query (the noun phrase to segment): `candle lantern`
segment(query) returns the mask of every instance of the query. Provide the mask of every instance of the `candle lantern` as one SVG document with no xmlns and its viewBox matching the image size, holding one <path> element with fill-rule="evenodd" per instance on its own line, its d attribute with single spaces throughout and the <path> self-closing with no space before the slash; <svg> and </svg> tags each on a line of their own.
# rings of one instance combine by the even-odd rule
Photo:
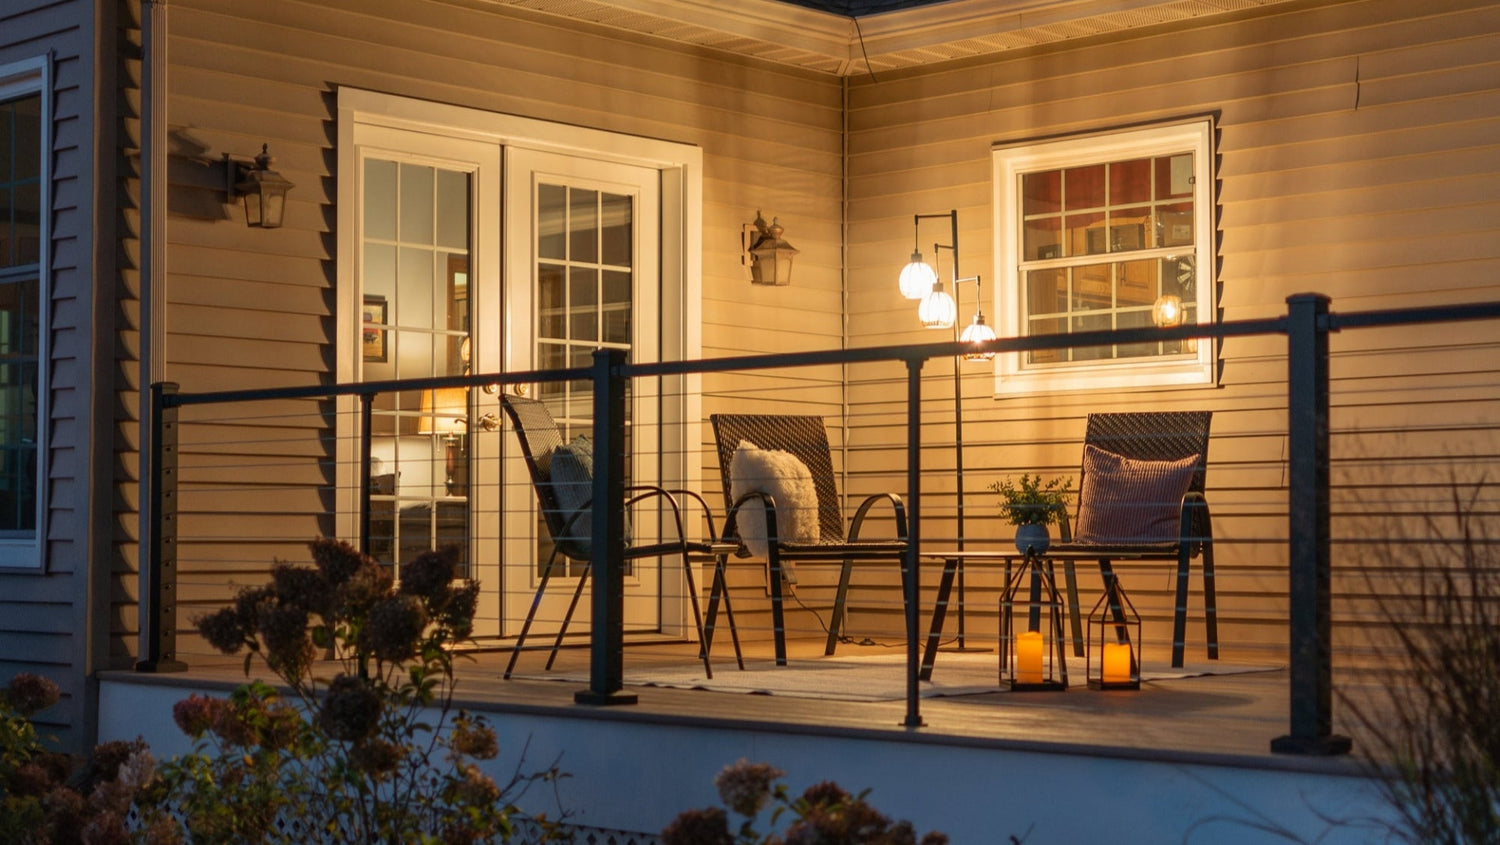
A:
<svg viewBox="0 0 1500 845">
<path fill-rule="evenodd" d="M 1067 668 L 1063 650 L 1063 607 L 1050 564 L 1037 554 L 1027 554 L 1021 566 L 1013 571 L 1007 561 L 1007 582 L 1001 597 L 1001 684 L 1013 691 L 1061 691 L 1067 689 Z"/>
<path fill-rule="evenodd" d="M 1111 572 L 1105 575 L 1105 590 L 1088 617 L 1089 632 L 1086 656 L 1086 676 L 1089 689 L 1112 690 L 1138 690 L 1140 686 L 1140 662 L 1141 620 L 1116 576 Z"/>
</svg>

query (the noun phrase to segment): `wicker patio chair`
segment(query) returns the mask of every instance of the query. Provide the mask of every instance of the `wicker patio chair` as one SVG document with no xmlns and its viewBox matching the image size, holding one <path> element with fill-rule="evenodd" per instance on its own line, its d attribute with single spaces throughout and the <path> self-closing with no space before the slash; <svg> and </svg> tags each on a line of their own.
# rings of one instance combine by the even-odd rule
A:
<svg viewBox="0 0 1500 845">
<path fill-rule="evenodd" d="M 871 495 L 858 505 L 846 536 L 842 505 L 831 462 L 829 442 L 823 420 L 815 416 L 720 414 L 710 416 L 716 440 L 726 507 L 723 541 L 739 544 L 738 557 L 751 556 L 740 530 L 739 517 L 747 502 L 764 503 L 769 585 L 771 594 L 776 664 L 786 665 L 782 580 L 783 564 L 805 561 L 842 561 L 842 567 L 824 653 L 834 655 L 843 619 L 852 567 L 855 561 L 903 561 L 908 547 L 906 513 L 900 496 L 888 493 Z M 753 490 L 734 498 L 731 468 L 742 441 L 764 450 L 788 453 L 802 463 L 810 473 L 816 491 L 817 529 L 813 538 L 794 539 L 778 534 L 777 500 L 765 490 Z M 861 530 L 872 507 L 881 501 L 892 505 L 896 538 L 873 540 L 862 539 Z M 711 597 L 707 642 L 711 642 L 719 583 Z M 902 567 L 903 584 L 907 575 Z"/>
<path fill-rule="evenodd" d="M 1097 559 L 1106 584 L 1112 583 L 1114 560 L 1176 560 L 1172 666 L 1181 667 L 1184 660 L 1190 562 L 1201 556 L 1208 658 L 1219 658 L 1211 519 L 1205 489 L 1211 411 L 1091 413 L 1087 422 L 1084 459 L 1080 477 L 1077 536 L 1065 515 L 1061 527 L 1062 540 L 1048 548 L 1046 557 L 1063 561 L 1071 603 L 1078 607 L 1073 560 Z M 1155 492 L 1174 484 L 1165 477 L 1173 473 L 1190 476 L 1180 499 Z M 1081 645 L 1081 629 L 1076 613 L 1073 618 L 1075 652 Z"/>
<path fill-rule="evenodd" d="M 560 563 L 559 557 L 581 562 L 584 566 L 544 668 L 551 669 L 590 574 L 592 483 L 592 454 L 587 458 L 583 471 L 574 468 L 577 460 L 570 461 L 566 477 L 555 477 L 553 470 L 563 464 L 553 459 L 586 448 L 589 444 L 565 443 L 555 420 L 542 402 L 513 395 L 502 395 L 502 405 L 516 432 L 553 547 L 503 676 L 508 679 L 513 672 L 551 576 Z M 718 542 L 711 510 L 698 493 L 639 484 L 625 488 L 627 515 L 634 504 L 657 500 L 671 516 L 676 537 L 651 543 L 632 544 L 628 536 L 623 538 L 625 561 L 656 557 L 681 557 L 697 631 L 702 643 L 704 628 L 693 571 L 692 554 L 715 555 L 718 574 L 733 547 Z M 696 501 L 703 511 L 707 527 L 707 540 L 688 540 L 681 499 Z M 706 646 L 701 651 L 707 677 L 713 677 Z"/>
</svg>

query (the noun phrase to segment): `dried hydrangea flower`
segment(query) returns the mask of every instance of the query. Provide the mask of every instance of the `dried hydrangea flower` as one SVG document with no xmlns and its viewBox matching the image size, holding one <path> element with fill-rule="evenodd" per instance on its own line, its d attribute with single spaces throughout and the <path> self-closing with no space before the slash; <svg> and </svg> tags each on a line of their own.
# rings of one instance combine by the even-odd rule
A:
<svg viewBox="0 0 1500 845">
<path fill-rule="evenodd" d="M 60 697 L 60 690 L 55 682 L 43 676 L 27 672 L 21 672 L 12 677 L 4 692 L 4 702 L 19 715 L 29 716 L 56 703 Z"/>
<path fill-rule="evenodd" d="M 237 654 L 246 644 L 247 638 L 245 628 L 238 610 L 232 606 L 212 613 L 196 617 L 193 622 L 200 633 L 215 650 L 225 654 Z"/>
<path fill-rule="evenodd" d="M 480 719 L 472 718 L 466 713 L 462 713 L 456 718 L 450 741 L 450 745 L 454 752 L 483 760 L 492 759 L 498 755 L 498 741 L 495 731 L 486 723 Z"/>
<path fill-rule="evenodd" d="M 304 566 L 295 566 L 282 562 L 274 565 L 272 571 L 272 582 L 277 595 L 282 603 L 296 605 L 311 613 L 326 617 L 331 611 L 335 593 L 328 581 L 318 569 Z"/>
<path fill-rule="evenodd" d="M 311 542 L 309 546 L 316 566 L 328 583 L 336 587 L 345 583 L 368 559 L 349 543 L 326 538 L 321 538 Z"/>
<path fill-rule="evenodd" d="M 400 567 L 400 592 L 432 599 L 443 597 L 447 586 L 453 579 L 458 557 L 458 547 L 449 545 L 439 550 L 423 552 Z"/>
<path fill-rule="evenodd" d="M 472 634 L 474 617 L 477 611 L 477 603 L 479 587 L 478 582 L 470 581 L 456 589 L 449 587 L 447 600 L 443 604 L 437 618 L 438 623 L 448 629 L 455 638 L 462 639 L 468 638 Z"/>
<path fill-rule="evenodd" d="M 740 815 L 751 817 L 759 813 L 771 796 L 771 789 L 776 779 L 783 776 L 784 772 L 766 763 L 751 763 L 743 759 L 724 769 L 715 777 L 715 785 L 724 804 Z"/>
<path fill-rule="evenodd" d="M 217 710 L 223 706 L 220 699 L 194 694 L 175 703 L 172 710 L 174 722 L 184 734 L 195 739 L 212 728 L 217 718 Z"/>
<path fill-rule="evenodd" d="M 343 741 L 356 742 L 372 735 L 377 727 L 383 705 L 380 694 L 366 681 L 352 675 L 340 674 L 329 684 L 318 716 L 319 724 L 331 738 Z"/>
<path fill-rule="evenodd" d="M 729 830 L 727 814 L 721 808 L 710 808 L 690 810 L 680 813 L 667 828 L 662 831 L 661 837 L 664 845 L 733 845 L 734 839 Z"/>
<path fill-rule="evenodd" d="M 383 780 L 396 770 L 403 757 L 401 746 L 376 738 L 372 738 L 358 744 L 351 750 L 350 761 L 354 766 L 377 781 Z"/>
<path fill-rule="evenodd" d="M 426 611 L 420 599 L 415 596 L 401 595 L 377 601 L 371 608 L 364 626 L 360 633 L 360 646 L 381 661 L 406 661 L 416 655 L 420 639 L 428 621 Z"/>
<path fill-rule="evenodd" d="M 847 803 L 851 800 L 851 796 L 834 781 L 824 781 L 808 787 L 802 795 L 802 800 L 810 806 L 840 806 Z"/>
<path fill-rule="evenodd" d="M 463 776 L 451 786 L 451 799 L 456 803 L 474 806 L 488 806 L 499 800 L 501 794 L 498 785 L 475 766 L 466 766 L 461 769 Z"/>
<path fill-rule="evenodd" d="M 273 670 L 289 678 L 301 677 L 302 671 L 312 662 L 314 651 L 307 629 L 309 615 L 304 608 L 293 605 L 262 603 L 258 608 L 257 631 L 265 645 L 265 655 L 267 663 Z"/>
</svg>

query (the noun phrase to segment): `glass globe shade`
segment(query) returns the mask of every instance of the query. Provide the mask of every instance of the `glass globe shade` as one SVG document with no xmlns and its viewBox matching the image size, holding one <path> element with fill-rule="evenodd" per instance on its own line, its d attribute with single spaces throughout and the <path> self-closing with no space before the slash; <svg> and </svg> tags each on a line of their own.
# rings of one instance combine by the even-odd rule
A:
<svg viewBox="0 0 1500 845">
<path fill-rule="evenodd" d="M 936 272 L 931 266 L 922 261 L 921 253 L 913 253 L 911 262 L 905 266 L 900 275 L 899 284 L 902 295 L 908 299 L 923 299 L 932 289 L 937 280 Z"/>
<path fill-rule="evenodd" d="M 973 344 L 977 344 L 996 339 L 997 335 L 986 323 L 981 313 L 976 313 L 972 323 L 964 329 L 960 337 L 961 342 Z M 963 357 L 967 360 L 988 360 L 993 358 L 995 353 L 991 351 L 974 351 L 964 353 Z"/>
<path fill-rule="evenodd" d="M 918 312 L 919 318 L 925 327 L 931 329 L 949 329 L 954 325 L 956 318 L 956 304 L 953 298 L 944 291 L 940 286 L 937 286 L 922 299 Z"/>
</svg>

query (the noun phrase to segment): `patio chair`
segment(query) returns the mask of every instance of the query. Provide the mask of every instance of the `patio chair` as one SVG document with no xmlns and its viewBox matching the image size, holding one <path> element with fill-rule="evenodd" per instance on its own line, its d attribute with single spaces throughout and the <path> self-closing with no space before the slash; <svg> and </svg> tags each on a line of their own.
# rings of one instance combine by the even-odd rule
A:
<svg viewBox="0 0 1500 845">
<path fill-rule="evenodd" d="M 1218 659 L 1217 614 L 1214 581 L 1213 544 L 1209 507 L 1204 494 L 1211 411 L 1100 413 L 1088 415 L 1080 480 L 1076 535 L 1065 515 L 1061 525 L 1061 542 L 1052 544 L 1045 555 L 1064 562 L 1070 603 L 1074 606 L 1073 627 L 1075 653 L 1082 654 L 1073 560 L 1097 559 L 1106 584 L 1113 583 L 1113 560 L 1176 560 L 1172 667 L 1182 667 L 1184 659 L 1190 561 L 1201 556 L 1208 658 Z"/>
<path fill-rule="evenodd" d="M 511 676 L 553 572 L 560 564 L 559 557 L 583 563 L 583 568 L 544 668 L 551 670 L 590 573 L 593 448 L 584 434 L 565 444 L 560 429 L 543 402 L 507 394 L 502 396 L 502 406 L 514 426 L 553 547 L 503 676 L 507 679 Z M 714 554 L 719 572 L 733 547 L 717 542 L 711 510 L 699 494 L 685 490 L 669 490 L 647 484 L 626 487 L 627 535 L 621 539 L 625 561 L 657 557 L 681 557 L 697 631 L 703 643 L 703 623 L 690 554 Z M 651 543 L 631 544 L 628 515 L 632 505 L 658 499 L 670 516 L 677 536 Z M 694 500 L 702 507 L 707 525 L 707 541 L 689 541 L 683 518 L 682 498 Z M 712 677 L 707 648 L 701 649 L 706 675 Z"/>
<path fill-rule="evenodd" d="M 851 572 L 855 561 L 903 561 L 908 547 L 906 513 L 900 496 L 888 493 L 870 495 L 857 506 L 846 537 L 841 499 L 835 482 L 826 430 L 821 416 L 714 414 L 711 419 L 716 441 L 726 506 L 723 541 L 738 544 L 737 557 L 752 557 L 751 546 L 766 545 L 755 552 L 767 559 L 776 663 L 786 665 L 785 629 L 782 586 L 785 564 L 808 561 L 842 561 L 842 567 L 825 646 L 825 655 L 834 655 L 843 620 Z M 793 472 L 809 475 L 812 492 L 806 490 L 807 479 L 792 482 L 782 473 L 747 473 L 736 479 L 734 468 L 741 444 L 747 444 L 746 460 L 754 451 L 788 454 L 806 469 Z M 892 505 L 896 538 L 873 540 L 862 539 L 861 530 L 872 507 L 881 501 Z M 707 643 L 711 641 L 719 583 L 711 597 Z M 784 455 L 776 455 L 765 463 L 787 465 Z M 806 511 L 798 513 L 794 502 L 808 502 Z M 764 534 L 751 523 L 759 523 L 763 512 Z M 902 568 L 903 583 L 908 573 Z"/>
</svg>

